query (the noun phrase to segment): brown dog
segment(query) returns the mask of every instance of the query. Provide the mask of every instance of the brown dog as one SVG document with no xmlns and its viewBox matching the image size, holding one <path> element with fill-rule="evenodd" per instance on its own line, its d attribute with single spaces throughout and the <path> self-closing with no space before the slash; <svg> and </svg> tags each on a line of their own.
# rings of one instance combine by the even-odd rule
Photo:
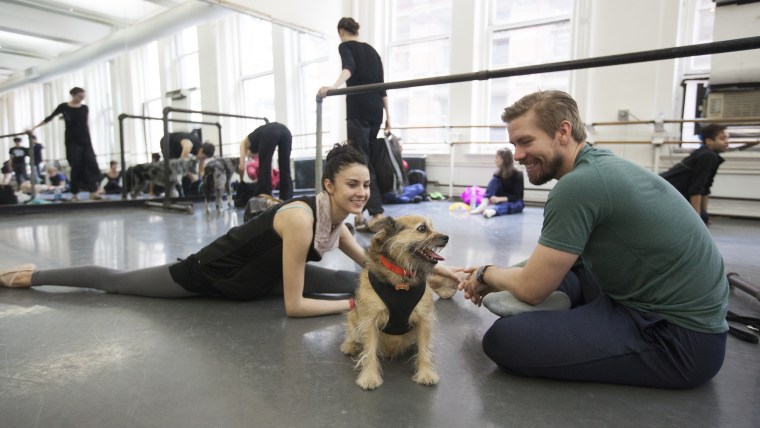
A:
<svg viewBox="0 0 760 428">
<path fill-rule="evenodd" d="M 433 230 L 427 220 L 420 216 L 402 216 L 397 219 L 385 218 L 378 226 L 382 228 L 374 237 L 368 250 L 368 263 L 360 277 L 360 283 L 355 296 L 356 308 L 348 313 L 346 335 L 341 351 L 349 355 L 359 354 L 357 365 L 360 371 L 356 383 L 365 390 L 373 389 L 383 384 L 379 355 L 391 359 L 403 353 L 416 343 L 417 347 L 415 382 L 426 385 L 438 384 L 439 379 L 430 348 L 431 323 L 434 318 L 432 290 L 426 286 L 426 281 L 436 263 L 444 259 L 434 251 L 443 248 L 448 242 L 449 237 Z"/>
</svg>

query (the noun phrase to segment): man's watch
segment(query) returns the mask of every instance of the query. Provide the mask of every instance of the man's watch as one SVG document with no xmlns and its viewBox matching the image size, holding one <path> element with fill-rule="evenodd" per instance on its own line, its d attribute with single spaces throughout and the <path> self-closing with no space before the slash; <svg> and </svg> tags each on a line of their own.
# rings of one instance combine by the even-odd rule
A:
<svg viewBox="0 0 760 428">
<path fill-rule="evenodd" d="M 487 285 L 484 279 L 484 275 L 487 269 L 494 265 L 484 265 L 479 267 L 477 271 L 475 276 L 477 281 L 482 284 Z"/>
</svg>

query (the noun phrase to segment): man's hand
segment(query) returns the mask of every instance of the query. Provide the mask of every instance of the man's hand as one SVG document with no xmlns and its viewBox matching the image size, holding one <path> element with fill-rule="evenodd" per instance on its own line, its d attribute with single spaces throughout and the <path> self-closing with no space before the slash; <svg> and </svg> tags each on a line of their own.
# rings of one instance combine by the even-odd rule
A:
<svg viewBox="0 0 760 428">
<path fill-rule="evenodd" d="M 386 118 L 385 125 L 385 135 L 388 136 L 391 134 L 391 123 L 389 118 Z"/>
<path fill-rule="evenodd" d="M 328 86 L 324 86 L 320 88 L 318 92 L 317 97 L 321 98 L 325 98 L 329 90 L 335 89 L 335 88 Z"/>
<path fill-rule="evenodd" d="M 469 275 L 466 278 L 460 282 L 458 288 L 464 291 L 465 298 L 470 300 L 478 306 L 481 306 L 483 297 L 494 290 L 488 286 L 477 281 L 474 274 L 478 267 L 469 267 L 463 270 L 463 272 Z"/>
<path fill-rule="evenodd" d="M 496 204 L 509 201 L 507 197 L 503 197 L 493 196 L 489 198 L 489 203 L 492 204 Z"/>
</svg>

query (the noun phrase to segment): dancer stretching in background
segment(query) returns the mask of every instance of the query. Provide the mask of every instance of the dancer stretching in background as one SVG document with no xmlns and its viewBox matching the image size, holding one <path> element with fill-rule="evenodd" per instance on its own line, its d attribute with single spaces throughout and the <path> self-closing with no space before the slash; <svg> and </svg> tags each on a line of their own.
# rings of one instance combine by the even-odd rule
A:
<svg viewBox="0 0 760 428">
<path fill-rule="evenodd" d="M 102 199 L 97 191 L 100 175 L 100 171 L 91 141 L 88 123 L 88 106 L 81 103 L 85 100 L 86 93 L 84 89 L 75 86 L 70 92 L 71 98 L 69 102 L 60 104 L 50 115 L 32 129 L 32 131 L 48 123 L 57 115 L 62 115 L 66 123 L 65 138 L 66 157 L 71 170 L 70 177 L 70 185 L 73 201 L 78 200 L 78 193 L 82 188 L 90 192 L 90 199 Z"/>
<path fill-rule="evenodd" d="M 514 161 L 512 151 L 507 148 L 503 148 L 498 150 L 495 157 L 495 165 L 498 168 L 489 182 L 486 192 L 485 197 L 477 208 L 471 211 L 471 214 L 483 214 L 484 217 L 489 218 L 496 216 L 523 212 L 524 206 L 523 200 L 524 188 L 523 174 L 514 167 Z"/>
<path fill-rule="evenodd" d="M 348 215 L 360 213 L 369 196 L 369 172 L 363 155 L 347 145 L 338 145 L 327 154 L 323 178 L 323 191 L 317 195 L 293 199 L 269 209 L 254 219 L 232 229 L 196 253 L 179 262 L 131 271 L 121 271 L 95 266 L 88 266 L 38 271 L 34 265 L 23 265 L 0 272 L 0 285 L 17 288 L 51 285 L 99 289 L 107 292 L 151 297 L 174 298 L 204 295 L 219 295 L 234 299 L 250 300 L 274 293 L 283 293 L 286 314 L 291 317 L 309 317 L 344 312 L 353 308 L 353 300 L 323 300 L 306 297 L 303 293 L 353 293 L 358 281 L 358 273 L 330 270 L 306 263 L 321 260 L 324 253 L 338 248 L 362 267 L 368 259 L 343 222 Z M 434 271 L 454 280 L 458 279 L 450 270 L 439 265 Z"/>
</svg>

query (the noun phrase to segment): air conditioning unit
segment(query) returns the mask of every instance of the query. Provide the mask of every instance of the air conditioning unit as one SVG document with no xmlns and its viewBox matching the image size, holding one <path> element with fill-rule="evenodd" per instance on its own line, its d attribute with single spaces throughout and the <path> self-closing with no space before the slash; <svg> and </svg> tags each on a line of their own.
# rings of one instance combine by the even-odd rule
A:
<svg viewBox="0 0 760 428">
<path fill-rule="evenodd" d="M 742 91 L 710 92 L 707 99 L 706 118 L 711 119 L 760 117 L 760 90 L 745 90 Z"/>
</svg>

